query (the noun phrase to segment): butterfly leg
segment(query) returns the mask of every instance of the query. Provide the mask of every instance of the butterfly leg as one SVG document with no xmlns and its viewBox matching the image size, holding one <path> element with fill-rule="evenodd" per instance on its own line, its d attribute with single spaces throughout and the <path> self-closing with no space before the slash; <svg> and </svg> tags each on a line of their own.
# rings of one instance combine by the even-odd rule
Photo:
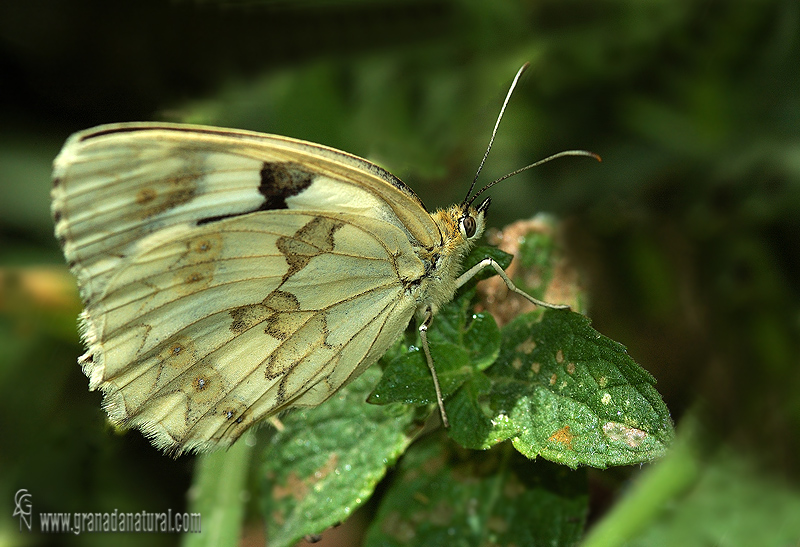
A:
<svg viewBox="0 0 800 547">
<path fill-rule="evenodd" d="M 520 295 L 536 305 L 546 308 L 560 310 L 569 310 L 571 306 L 564 304 L 552 304 L 535 298 L 516 287 L 500 265 L 493 258 L 485 258 L 459 277 L 456 281 L 457 287 L 461 287 L 476 275 L 482 269 L 489 266 L 493 267 L 496 272 L 503 280 L 510 291 Z"/>
<path fill-rule="evenodd" d="M 425 313 L 425 317 L 419 329 L 422 345 L 425 355 L 427 364 L 432 376 L 437 399 L 437 403 L 439 408 L 444 427 L 449 428 L 449 423 L 444 406 L 440 387 L 437 374 L 434 365 L 430 351 L 427 338 L 427 331 L 432 321 L 433 317 L 432 311 L 429 307 Z"/>
</svg>

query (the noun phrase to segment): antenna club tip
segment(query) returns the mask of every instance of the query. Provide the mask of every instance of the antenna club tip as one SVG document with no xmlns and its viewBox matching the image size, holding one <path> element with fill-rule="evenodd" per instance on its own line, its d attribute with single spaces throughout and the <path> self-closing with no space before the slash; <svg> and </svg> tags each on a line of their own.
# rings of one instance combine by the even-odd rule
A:
<svg viewBox="0 0 800 547">
<path fill-rule="evenodd" d="M 584 150 L 576 150 L 572 151 L 568 151 L 561 153 L 564 155 L 576 155 L 590 157 L 594 159 L 599 162 L 603 161 L 600 155 L 590 151 Z"/>
</svg>

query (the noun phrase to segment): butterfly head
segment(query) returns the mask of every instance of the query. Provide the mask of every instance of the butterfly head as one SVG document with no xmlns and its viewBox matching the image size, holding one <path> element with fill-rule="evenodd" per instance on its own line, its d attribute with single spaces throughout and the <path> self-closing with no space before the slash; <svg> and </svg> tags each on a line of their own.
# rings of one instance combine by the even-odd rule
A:
<svg viewBox="0 0 800 547">
<path fill-rule="evenodd" d="M 432 216 L 442 232 L 442 243 L 446 255 L 453 255 L 462 256 L 467 253 L 482 235 L 485 228 L 485 218 L 490 202 L 490 198 L 486 198 L 476 207 L 469 203 L 455 204 L 448 208 L 439 210 Z"/>
<path fill-rule="evenodd" d="M 458 211 L 458 229 L 462 238 L 467 241 L 474 241 L 480 238 L 485 228 L 485 217 L 491 200 L 488 196 L 475 208 L 469 203 L 462 204 L 456 207 Z"/>
</svg>

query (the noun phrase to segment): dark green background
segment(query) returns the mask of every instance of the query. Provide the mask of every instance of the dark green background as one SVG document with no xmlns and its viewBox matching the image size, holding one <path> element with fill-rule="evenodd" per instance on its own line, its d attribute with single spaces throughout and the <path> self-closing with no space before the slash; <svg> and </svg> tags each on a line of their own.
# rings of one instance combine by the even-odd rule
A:
<svg viewBox="0 0 800 547">
<path fill-rule="evenodd" d="M 75 360 L 80 351 L 73 320 L 78 311 L 61 254 L 53 237 L 49 211 L 50 164 L 69 133 L 100 123 L 136 120 L 192 121 L 283 134 L 337 147 L 378 162 L 412 186 L 431 209 L 461 199 L 480 159 L 508 84 L 522 62 L 532 63 L 509 107 L 481 180 L 487 181 L 551 153 L 570 148 L 586 148 L 602 155 L 602 165 L 582 158 L 564 159 L 518 176 L 494 188 L 490 222 L 494 227 L 547 210 L 564 220 L 568 252 L 584 273 L 594 328 L 623 344 L 655 377 L 679 427 L 687 414 L 700 420 L 704 466 L 742 487 L 719 517 L 720 527 L 753 520 L 753 529 L 775 528 L 752 512 L 770 494 L 760 482 L 763 476 L 782 484 L 796 507 L 796 455 L 800 447 L 800 308 L 798 304 L 800 233 L 800 5 L 795 0 L 773 1 L 488 2 L 472 0 L 385 2 L 363 0 L 278 2 L 29 0 L 0 3 L 0 392 L 0 545 L 34 543 L 104 544 L 108 537 L 20 537 L 13 513 L 13 492 L 26 487 L 33 495 L 34 511 L 176 510 L 183 507 L 192 469 L 191 457 L 173 461 L 158 454 L 137 432 L 119 436 L 107 429 L 97 393 L 90 393 Z M 613 507 L 620 488 L 638 468 L 592 473 L 593 522 Z M 748 473 L 720 471 L 723 454 L 733 454 Z M 172 544 L 178 537 L 158 535 L 114 540 Z M 27 286 L 42 278 L 35 292 L 69 299 L 31 298 Z"/>
</svg>

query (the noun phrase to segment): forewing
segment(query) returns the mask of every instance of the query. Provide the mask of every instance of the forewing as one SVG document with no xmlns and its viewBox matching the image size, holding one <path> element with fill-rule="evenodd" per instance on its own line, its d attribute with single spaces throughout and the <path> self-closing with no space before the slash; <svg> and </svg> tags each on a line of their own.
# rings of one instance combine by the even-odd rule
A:
<svg viewBox="0 0 800 547">
<path fill-rule="evenodd" d="M 284 209 L 343 212 L 379 219 L 394 224 L 416 245 L 428 248 L 441 241 L 441 233 L 416 195 L 397 178 L 366 160 L 323 146 L 278 136 L 192 125 L 132 123 L 102 126 L 72 135 L 54 162 L 52 203 L 57 235 L 72 271 L 78 277 L 84 302 L 102 296 L 110 276 L 133 254 L 140 239 L 169 233 L 169 229 L 178 226 L 193 227 L 225 218 L 253 212 Z"/>
</svg>

